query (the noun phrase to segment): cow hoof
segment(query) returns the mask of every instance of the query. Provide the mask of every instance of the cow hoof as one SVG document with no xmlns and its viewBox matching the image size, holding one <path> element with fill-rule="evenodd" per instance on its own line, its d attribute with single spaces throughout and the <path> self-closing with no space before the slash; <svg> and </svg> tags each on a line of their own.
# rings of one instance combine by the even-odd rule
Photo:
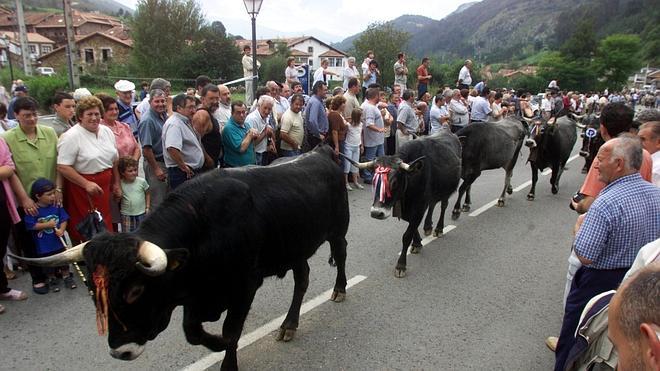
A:
<svg viewBox="0 0 660 371">
<path fill-rule="evenodd" d="M 429 229 L 424 229 L 424 235 L 426 236 L 430 236 L 433 231 L 430 227 Z"/>
<path fill-rule="evenodd" d="M 294 338 L 296 331 L 296 329 L 288 329 L 280 328 L 278 335 L 276 340 L 279 341 L 289 342 L 290 341 Z"/>
<path fill-rule="evenodd" d="M 471 204 L 464 204 L 461 210 L 463 212 L 469 212 L 471 208 Z"/>
<path fill-rule="evenodd" d="M 334 290 L 331 296 L 330 300 L 335 302 L 338 303 L 342 302 L 345 300 L 346 294 L 345 292 L 339 292 L 338 290 Z"/>
<path fill-rule="evenodd" d="M 413 254 L 419 254 L 421 252 L 422 248 L 422 246 L 412 246 L 410 251 L 412 255 Z"/>
<path fill-rule="evenodd" d="M 497 204 L 498 207 L 503 207 L 505 205 L 505 201 L 502 199 L 498 199 Z"/>
<path fill-rule="evenodd" d="M 434 229 L 433 236 L 437 238 L 443 237 L 443 230 L 441 229 L 436 229 L 435 231 Z"/>
<path fill-rule="evenodd" d="M 511 195 L 513 192 L 513 188 L 510 184 L 509 186 L 507 186 L 506 190 L 507 194 Z"/>
<path fill-rule="evenodd" d="M 557 194 L 558 192 L 558 187 L 556 186 L 552 186 L 552 189 L 551 190 L 552 194 Z"/>
<path fill-rule="evenodd" d="M 394 273 L 395 277 L 400 278 L 404 278 L 406 275 L 406 269 L 404 268 L 396 268 Z"/>
<path fill-rule="evenodd" d="M 527 196 L 527 200 L 530 201 L 534 201 L 535 197 L 536 196 L 532 193 L 529 193 Z"/>
<path fill-rule="evenodd" d="M 460 210 L 455 209 L 455 210 L 452 211 L 452 217 L 451 215 L 452 220 L 456 220 L 459 219 L 461 213 Z"/>
</svg>

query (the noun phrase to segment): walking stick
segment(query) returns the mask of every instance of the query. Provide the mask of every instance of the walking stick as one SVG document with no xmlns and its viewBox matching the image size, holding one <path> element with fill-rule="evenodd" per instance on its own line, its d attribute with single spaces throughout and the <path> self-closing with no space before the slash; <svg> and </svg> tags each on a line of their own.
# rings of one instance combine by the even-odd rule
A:
<svg viewBox="0 0 660 371">
<path fill-rule="evenodd" d="M 88 288 L 88 292 L 90 296 L 94 295 L 93 291 L 90 289 L 85 276 L 84 274 L 77 263 L 78 262 L 73 262 L 73 264 L 82 281 L 85 285 L 86 288 Z M 67 244 L 63 237 L 61 235 L 59 238 L 62 244 L 64 245 L 65 249 L 67 249 L 71 248 L 71 246 Z"/>
</svg>

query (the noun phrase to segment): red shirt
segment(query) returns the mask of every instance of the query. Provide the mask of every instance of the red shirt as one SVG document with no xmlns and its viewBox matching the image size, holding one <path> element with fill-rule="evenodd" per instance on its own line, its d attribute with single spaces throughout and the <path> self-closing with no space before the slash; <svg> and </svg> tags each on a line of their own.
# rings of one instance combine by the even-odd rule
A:
<svg viewBox="0 0 660 371">
<path fill-rule="evenodd" d="M 598 166 L 599 162 L 598 158 L 594 158 L 591 166 L 582 186 L 579 192 L 595 198 L 606 185 L 598 179 L 600 173 L 596 166 Z M 640 170 L 640 174 L 644 180 L 651 182 L 652 172 L 652 159 L 650 154 L 645 150 L 643 150 L 643 159 Z"/>
<path fill-rule="evenodd" d="M 429 78 L 423 79 L 419 78 L 421 76 L 428 76 L 429 74 L 427 69 L 425 65 L 423 64 L 416 69 L 417 76 L 418 76 L 418 81 L 419 83 L 428 84 L 430 80 Z"/>
</svg>

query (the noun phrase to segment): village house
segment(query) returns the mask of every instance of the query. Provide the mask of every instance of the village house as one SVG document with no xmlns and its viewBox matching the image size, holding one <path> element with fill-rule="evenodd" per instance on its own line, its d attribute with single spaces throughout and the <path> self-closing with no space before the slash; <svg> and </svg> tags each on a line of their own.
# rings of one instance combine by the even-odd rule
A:
<svg viewBox="0 0 660 371">
<path fill-rule="evenodd" d="M 39 34 L 29 32 L 27 35 L 29 56 L 32 61 L 36 61 L 41 56 L 52 52 L 55 48 L 55 42 Z M 0 31 L 0 42 L 2 45 L 3 51 L 0 59 L 4 65 L 7 61 L 6 49 L 8 48 L 12 54 L 12 62 L 20 60 L 20 41 L 17 33 L 5 31 Z"/>
<path fill-rule="evenodd" d="M 257 40 L 257 58 L 267 58 L 276 52 L 276 48 L 278 44 L 285 44 L 289 50 L 289 55 L 295 58 L 297 65 L 306 64 L 310 66 L 310 74 L 319 67 L 322 59 L 328 59 L 329 63 L 329 70 L 338 74 L 340 77 L 330 76 L 333 80 L 341 80 L 341 76 L 343 69 L 347 64 L 347 54 L 327 44 L 312 36 L 303 36 L 296 38 L 285 38 L 277 39 Z M 243 46 L 247 45 L 251 46 L 251 40 L 236 40 L 236 44 L 242 52 Z"/>
</svg>

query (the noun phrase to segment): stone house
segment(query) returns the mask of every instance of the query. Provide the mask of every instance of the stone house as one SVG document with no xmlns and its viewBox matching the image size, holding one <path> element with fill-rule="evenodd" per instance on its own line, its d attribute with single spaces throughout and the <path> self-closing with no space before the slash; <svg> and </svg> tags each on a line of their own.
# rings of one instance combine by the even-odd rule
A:
<svg viewBox="0 0 660 371">
<path fill-rule="evenodd" d="M 106 70 L 112 63 L 119 64 L 125 63 L 129 60 L 132 48 L 132 39 L 122 39 L 120 34 L 108 34 L 107 30 L 106 33 L 97 32 L 84 36 L 76 38 L 76 45 L 79 55 L 79 63 L 81 72 L 84 72 L 96 69 Z M 50 53 L 39 58 L 40 65 L 54 67 L 57 71 L 66 70 L 67 66 L 66 49 L 63 45 Z"/>
</svg>

